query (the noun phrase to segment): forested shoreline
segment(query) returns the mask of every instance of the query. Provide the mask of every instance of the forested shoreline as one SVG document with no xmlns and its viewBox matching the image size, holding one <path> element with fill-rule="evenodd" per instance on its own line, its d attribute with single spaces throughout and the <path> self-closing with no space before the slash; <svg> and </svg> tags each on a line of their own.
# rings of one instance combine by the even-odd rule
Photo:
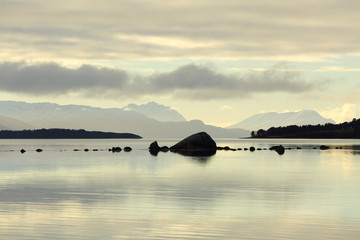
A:
<svg viewBox="0 0 360 240">
<path fill-rule="evenodd" d="M 24 130 L 0 130 L 0 139 L 93 139 L 116 138 L 125 138 L 138 139 L 143 137 L 135 134 L 129 133 L 102 132 L 100 131 L 87 131 L 83 129 L 76 130 L 72 129 L 61 129 L 56 128 L 52 129 L 46 129 Z"/>
<path fill-rule="evenodd" d="M 266 130 L 261 129 L 257 131 L 251 131 L 251 138 L 328 138 L 353 139 L 360 138 L 360 119 L 354 119 L 350 122 L 346 122 L 338 124 L 330 124 L 330 123 L 322 125 L 311 125 L 297 126 L 295 125 L 283 127 L 273 127 Z"/>
</svg>

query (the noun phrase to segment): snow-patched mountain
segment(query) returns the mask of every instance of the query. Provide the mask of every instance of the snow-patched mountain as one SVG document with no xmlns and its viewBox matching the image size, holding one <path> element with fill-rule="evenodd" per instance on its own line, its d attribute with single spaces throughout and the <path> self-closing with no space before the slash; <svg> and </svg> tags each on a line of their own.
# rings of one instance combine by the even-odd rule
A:
<svg viewBox="0 0 360 240">
<path fill-rule="evenodd" d="M 331 119 L 327 119 L 323 117 L 315 111 L 311 110 L 302 110 L 304 111 L 292 112 L 288 112 L 282 113 L 272 112 L 262 113 L 256 114 L 238 123 L 228 126 L 228 128 L 239 128 L 256 131 L 257 130 L 262 129 L 266 130 L 272 127 L 295 125 L 301 126 L 304 125 L 313 125 L 331 123 L 336 123 Z"/>
<path fill-rule="evenodd" d="M 186 121 L 186 120 L 180 113 L 168 106 L 162 105 L 155 102 L 148 102 L 150 103 L 140 105 L 132 104 L 130 104 L 122 108 L 122 110 L 131 110 L 144 115 L 145 116 L 149 118 L 157 120 L 161 122 L 179 122 Z"/>
<path fill-rule="evenodd" d="M 198 120 L 175 122 L 161 122 L 146 116 L 133 110 L 117 108 L 99 108 L 81 105 L 60 105 L 52 103 L 32 103 L 9 101 L 0 101 L 0 116 L 8 117 L 18 119 L 36 128 L 56 128 L 79 129 L 84 129 L 90 131 L 106 131 L 124 133 L 131 133 L 139 135 L 145 138 L 155 139 L 166 138 L 183 138 L 194 133 L 204 131 L 215 138 L 231 138 L 246 137 L 250 136 L 250 131 L 241 129 L 227 129 L 204 124 L 202 121 Z"/>
</svg>

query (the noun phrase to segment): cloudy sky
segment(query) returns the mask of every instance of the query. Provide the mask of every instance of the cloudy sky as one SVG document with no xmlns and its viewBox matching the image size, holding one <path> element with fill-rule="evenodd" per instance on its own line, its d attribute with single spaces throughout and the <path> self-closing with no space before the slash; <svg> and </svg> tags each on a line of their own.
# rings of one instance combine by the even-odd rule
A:
<svg viewBox="0 0 360 240">
<path fill-rule="evenodd" d="M 207 123 L 224 126 L 234 123 L 259 112 L 275 111 L 280 112 L 297 110 L 312 109 L 339 122 L 360 117 L 360 27 L 360 0 L 296 0 L 290 1 L 246 0 L 192 0 L 172 1 L 150 0 L 110 0 L 96 1 L 74 0 L 51 1 L 45 0 L 0 0 L 0 100 L 15 100 L 31 102 L 52 102 L 62 104 L 82 104 L 101 107 L 122 107 L 130 103 L 142 104 L 151 101 L 174 107 L 188 119 L 200 119 Z"/>
</svg>

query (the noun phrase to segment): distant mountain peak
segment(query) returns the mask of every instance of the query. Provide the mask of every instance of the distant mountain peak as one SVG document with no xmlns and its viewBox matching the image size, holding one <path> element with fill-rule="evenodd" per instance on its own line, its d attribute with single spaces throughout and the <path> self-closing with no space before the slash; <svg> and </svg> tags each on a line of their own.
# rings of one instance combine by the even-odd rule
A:
<svg viewBox="0 0 360 240">
<path fill-rule="evenodd" d="M 186 121 L 186 120 L 181 114 L 171 107 L 159 104 L 153 101 L 143 104 L 139 105 L 131 103 L 121 109 L 128 111 L 133 111 L 142 114 L 147 117 L 150 118 L 154 119 L 161 122 L 179 122 Z"/>
<path fill-rule="evenodd" d="M 227 127 L 230 128 L 241 128 L 249 130 L 256 130 L 263 129 L 265 130 L 269 128 L 274 127 L 294 125 L 302 126 L 303 125 L 313 125 L 331 123 L 336 123 L 331 119 L 327 119 L 321 116 L 320 114 L 313 110 L 301 110 L 303 111 L 289 112 L 280 113 L 274 112 L 268 112 L 256 114 L 239 122 Z"/>
</svg>

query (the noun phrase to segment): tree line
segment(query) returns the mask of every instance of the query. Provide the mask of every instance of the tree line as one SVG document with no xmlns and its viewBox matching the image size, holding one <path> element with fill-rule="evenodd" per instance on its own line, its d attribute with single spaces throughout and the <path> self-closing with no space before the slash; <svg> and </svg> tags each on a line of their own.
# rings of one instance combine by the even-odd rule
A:
<svg viewBox="0 0 360 240">
<path fill-rule="evenodd" d="M 83 129 L 76 130 L 72 129 L 61 129 L 56 128 L 52 129 L 46 129 L 24 130 L 0 130 L 0 139 L 90 139 L 113 138 L 142 138 L 141 136 L 130 133 L 117 133 L 111 132 L 91 131 L 87 131 Z"/>
<path fill-rule="evenodd" d="M 294 125 L 283 127 L 272 127 L 267 130 L 261 129 L 257 131 L 251 131 L 251 138 L 360 138 L 360 119 L 354 119 L 350 122 L 346 122 L 338 124 L 333 124 L 329 123 L 322 125 L 306 125 L 300 126 Z"/>
</svg>

